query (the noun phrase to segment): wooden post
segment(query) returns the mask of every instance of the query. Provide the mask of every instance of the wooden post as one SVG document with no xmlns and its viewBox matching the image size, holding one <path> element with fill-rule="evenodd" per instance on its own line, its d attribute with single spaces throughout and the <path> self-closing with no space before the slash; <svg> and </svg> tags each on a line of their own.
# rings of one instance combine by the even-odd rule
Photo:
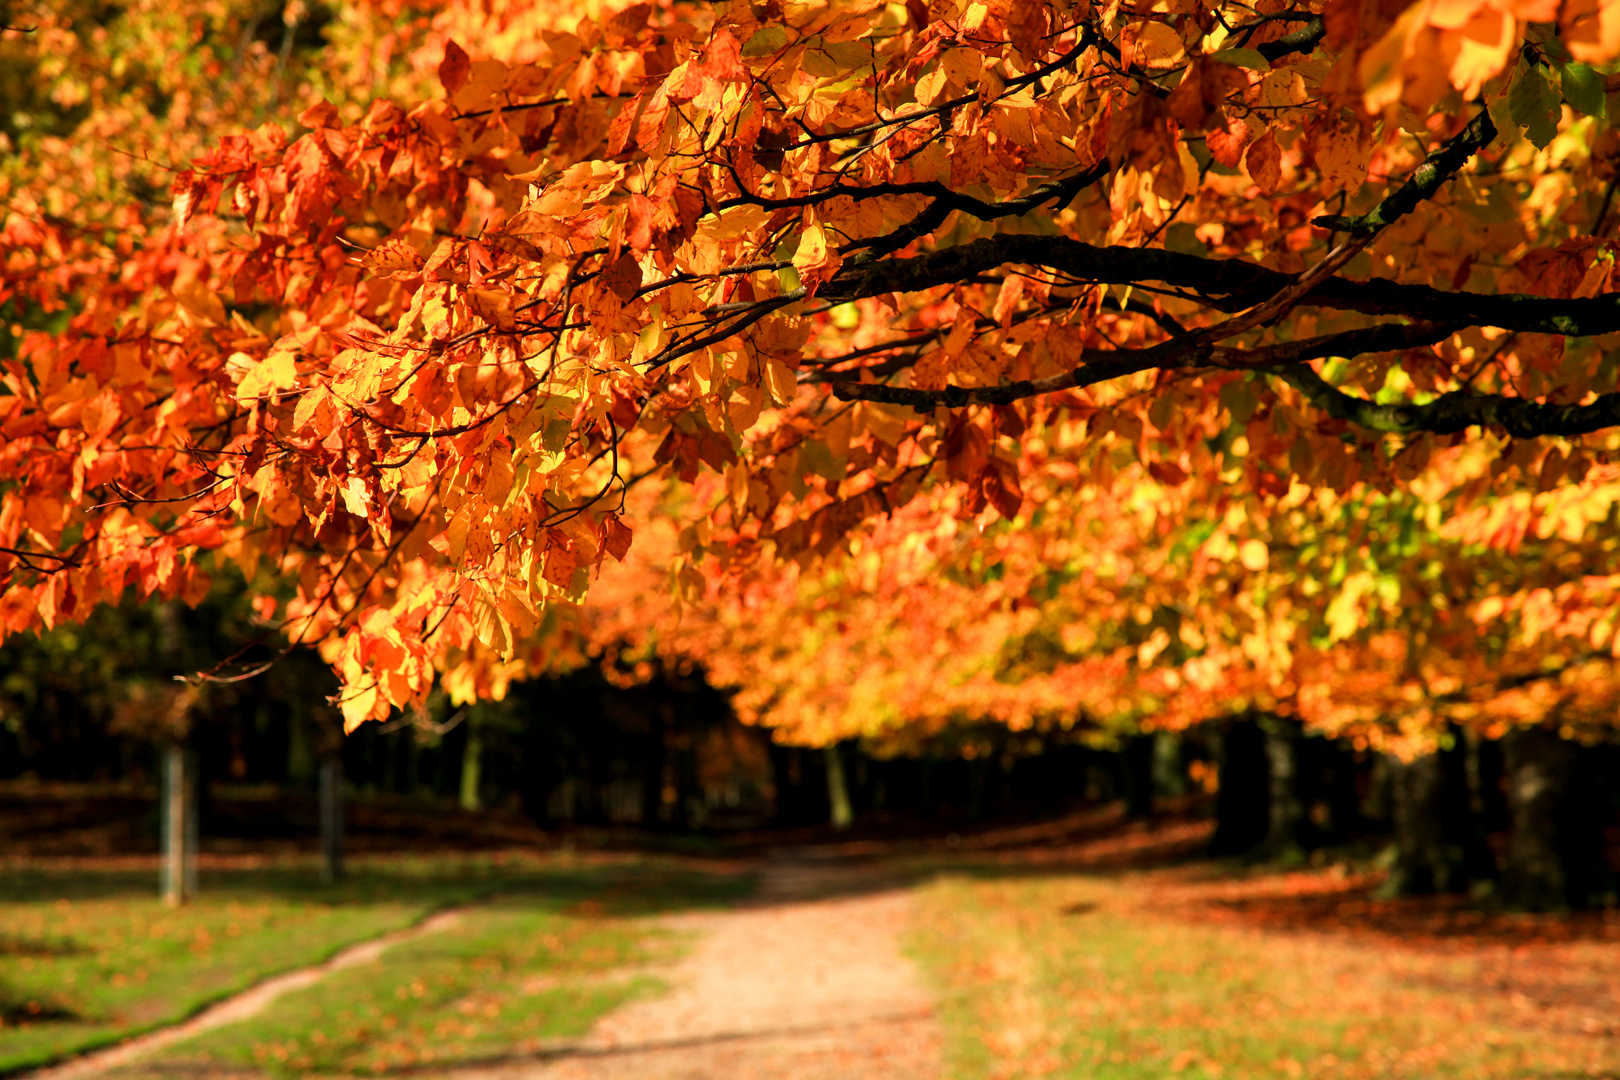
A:
<svg viewBox="0 0 1620 1080">
<path fill-rule="evenodd" d="M 194 766 L 185 747 L 177 742 L 162 747 L 162 802 L 160 811 L 162 844 L 161 875 L 161 893 L 165 903 L 173 907 L 184 903 L 196 890 L 196 851 L 198 840 L 197 808 L 193 790 Z"/>
<path fill-rule="evenodd" d="M 322 882 L 328 884 L 335 884 L 343 878 L 344 778 L 341 758 L 330 757 L 323 760 L 320 767 L 319 788 L 322 865 Z"/>
</svg>

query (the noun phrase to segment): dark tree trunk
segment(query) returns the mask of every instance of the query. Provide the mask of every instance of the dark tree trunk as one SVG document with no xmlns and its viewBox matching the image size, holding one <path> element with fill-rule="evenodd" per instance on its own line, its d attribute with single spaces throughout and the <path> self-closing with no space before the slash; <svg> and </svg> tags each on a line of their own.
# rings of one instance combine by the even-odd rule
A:
<svg viewBox="0 0 1620 1080">
<path fill-rule="evenodd" d="M 1323 829 L 1325 839 L 1331 843 L 1344 843 L 1366 826 L 1361 811 L 1361 800 L 1358 785 L 1358 767 L 1355 753 L 1341 741 L 1333 741 L 1324 752 L 1324 794 L 1327 810 L 1327 819 Z"/>
<path fill-rule="evenodd" d="M 1505 832 L 1511 828 L 1512 816 L 1508 801 L 1503 745 L 1501 740 L 1477 739 L 1473 745 L 1474 790 L 1478 800 L 1478 807 L 1482 828 L 1488 833 Z"/>
<path fill-rule="evenodd" d="M 1265 752 L 1268 767 L 1269 805 L 1265 847 L 1271 856 L 1298 855 L 1308 846 L 1306 805 L 1301 797 L 1301 755 L 1302 732 L 1299 722 L 1273 717 L 1264 726 Z"/>
<path fill-rule="evenodd" d="M 1120 756 L 1126 816 L 1132 819 L 1148 818 L 1152 815 L 1154 799 L 1154 759 L 1155 738 L 1151 735 L 1137 735 L 1124 740 Z"/>
<path fill-rule="evenodd" d="M 672 722 L 670 707 L 665 702 L 662 708 L 649 713 L 649 732 L 644 736 L 641 781 L 641 819 L 643 827 L 655 829 L 667 827 L 669 822 L 665 804 L 665 793 L 668 786 L 666 778 Z M 774 765 L 776 747 L 772 746 L 772 760 Z"/>
<path fill-rule="evenodd" d="M 1187 744 L 1183 736 L 1173 732 L 1161 732 L 1154 738 L 1152 771 L 1155 792 L 1168 798 L 1180 798 L 1188 793 L 1188 777 Z"/>
<path fill-rule="evenodd" d="M 1217 827 L 1210 844 L 1211 855 L 1221 856 L 1245 854 L 1264 844 L 1270 830 L 1270 773 L 1264 733 L 1252 718 L 1244 717 L 1230 721 L 1221 739 L 1216 804 Z"/>
<path fill-rule="evenodd" d="M 919 764 L 917 803 L 922 814 L 932 817 L 939 813 L 939 808 L 936 787 L 936 774 L 938 766 L 935 759 L 931 757 L 924 757 Z"/>
<path fill-rule="evenodd" d="M 1542 911 L 1600 905 L 1608 898 L 1611 882 L 1604 841 L 1606 816 L 1591 754 L 1547 728 L 1517 729 L 1502 740 L 1512 825 L 1509 837 L 1504 887 L 1506 900 L 1515 907 Z"/>
<path fill-rule="evenodd" d="M 322 881 L 327 884 L 335 884 L 342 880 L 344 873 L 343 843 L 344 825 L 344 782 L 342 757 L 331 756 L 321 762 L 319 774 L 319 809 L 322 862 Z"/>
<path fill-rule="evenodd" d="M 1409 762 L 1389 760 L 1396 860 L 1384 892 L 1389 895 L 1412 895 L 1465 892 L 1473 881 L 1494 877 L 1494 866 L 1477 819 L 1468 781 L 1466 750 L 1455 729 L 1449 746 Z"/>
</svg>

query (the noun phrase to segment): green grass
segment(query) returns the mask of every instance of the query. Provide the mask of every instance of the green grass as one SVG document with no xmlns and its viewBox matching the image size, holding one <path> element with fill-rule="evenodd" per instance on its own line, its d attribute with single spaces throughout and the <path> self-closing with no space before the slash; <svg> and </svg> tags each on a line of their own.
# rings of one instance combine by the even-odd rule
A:
<svg viewBox="0 0 1620 1080">
<path fill-rule="evenodd" d="M 971 1078 L 1051 1076 L 1090 1080 L 1134 1080 L 1299 1077 L 1327 1080 L 1367 1077 L 1482 1078 L 1542 1076 L 1614 1075 L 1620 1064 L 1620 1040 L 1584 1034 L 1571 1016 L 1537 1015 L 1485 977 L 1479 956 L 1330 934 L 1290 933 L 1189 917 L 1150 887 L 1116 879 L 1071 876 L 985 880 L 948 876 L 921 890 L 912 950 L 938 984 L 952 1077 Z M 1595 985 L 1606 985 L 1602 945 L 1526 958 L 1550 972 L 1587 963 Z"/>
<path fill-rule="evenodd" d="M 320 961 L 348 944 L 411 924 L 436 909 L 500 893 L 453 930 L 402 943 L 377 964 L 363 965 L 280 1001 L 259 1019 L 211 1033 L 188 1050 L 208 1058 L 281 1070 L 296 1058 L 351 1070 L 380 1069 L 400 1060 L 405 1039 L 415 1054 L 475 1055 L 514 1045 L 518 1030 L 568 1033 L 636 988 L 633 984 L 591 986 L 573 996 L 535 984 L 534 977 L 600 970 L 636 955 L 633 937 L 612 915 L 651 913 L 664 908 L 723 901 L 748 886 L 739 880 L 648 869 L 577 869 L 539 864 L 499 865 L 486 859 L 417 858 L 364 863 L 338 888 L 320 887 L 306 870 L 274 870 L 209 874 L 196 901 L 177 910 L 159 903 L 147 874 L 7 872 L 0 886 L 0 1073 L 37 1065 L 171 1023 L 268 975 Z"/>
<path fill-rule="evenodd" d="M 641 935 L 621 921 L 568 913 L 555 897 L 507 897 L 465 915 L 456 927 L 398 945 L 376 962 L 339 972 L 308 989 L 277 1000 L 262 1015 L 206 1034 L 165 1054 L 156 1072 L 178 1063 L 193 1067 L 254 1068 L 280 1077 L 317 1073 L 373 1075 L 401 1069 L 493 1059 L 536 1050 L 548 1039 L 583 1033 L 598 1015 L 656 983 L 642 976 L 613 980 L 593 978 L 646 957 Z"/>
</svg>

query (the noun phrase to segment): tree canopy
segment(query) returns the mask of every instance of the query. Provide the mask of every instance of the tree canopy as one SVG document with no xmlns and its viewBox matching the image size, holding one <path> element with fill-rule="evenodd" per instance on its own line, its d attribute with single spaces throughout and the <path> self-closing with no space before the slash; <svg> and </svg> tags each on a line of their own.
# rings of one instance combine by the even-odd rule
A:
<svg viewBox="0 0 1620 1080">
<path fill-rule="evenodd" d="M 436 682 L 463 700 L 616 641 L 687 650 L 743 686 L 745 707 L 814 741 L 988 714 L 1016 727 L 1091 718 L 1175 723 L 1236 702 L 1288 709 L 1327 729 L 1417 739 L 1440 713 L 1601 724 L 1612 714 L 1620 432 L 1620 294 L 1613 290 L 1620 5 L 1592 0 L 1263 0 L 664 3 L 595 10 L 536 1 L 387 29 L 387 4 L 341 10 L 321 48 L 299 51 L 300 4 L 258 50 L 216 47 L 248 24 L 229 3 L 179 23 L 163 110 L 131 104 L 90 10 L 6 29 L 2 45 L 43 71 L 81 63 L 52 93 L 97 118 L 63 134 L 11 128 L 0 296 L 11 321 L 0 399 L 0 617 L 7 633 L 79 618 L 128 590 L 197 600 L 221 560 L 296 588 L 260 599 L 259 616 L 334 665 L 350 726 L 424 699 Z M 130 198 L 136 165 L 105 166 L 105 146 L 146 127 L 162 135 L 140 155 L 172 166 L 167 198 Z M 200 119 L 182 109 L 228 69 L 274 73 Z M 95 161 L 99 181 L 75 186 L 71 163 Z M 255 123 L 295 100 L 297 121 Z"/>
</svg>

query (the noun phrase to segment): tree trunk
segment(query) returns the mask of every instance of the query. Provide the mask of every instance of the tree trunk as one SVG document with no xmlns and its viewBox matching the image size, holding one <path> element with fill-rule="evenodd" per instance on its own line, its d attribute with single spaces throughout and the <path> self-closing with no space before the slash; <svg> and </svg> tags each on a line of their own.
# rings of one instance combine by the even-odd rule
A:
<svg viewBox="0 0 1620 1080">
<path fill-rule="evenodd" d="M 1487 834 L 1508 831 L 1511 827 L 1512 815 L 1508 800 L 1503 745 L 1501 739 L 1489 740 L 1480 738 L 1474 741 L 1472 751 L 1473 789 L 1478 799 L 1478 812 L 1482 827 Z"/>
<path fill-rule="evenodd" d="M 1396 859 L 1383 893 L 1390 896 L 1466 892 L 1473 882 L 1495 878 L 1495 867 L 1475 807 L 1476 801 L 1469 778 L 1469 754 L 1463 732 L 1453 725 L 1446 743 L 1437 751 L 1406 763 L 1390 757 L 1385 764 L 1389 778 Z"/>
<path fill-rule="evenodd" d="M 459 793 L 459 802 L 462 809 L 475 811 L 481 808 L 480 796 L 482 741 L 479 729 L 468 720 L 467 735 L 463 753 Z"/>
<path fill-rule="evenodd" d="M 166 904 L 177 907 L 196 893 L 196 852 L 198 841 L 198 821 L 195 794 L 195 762 L 187 747 L 178 743 L 169 743 L 162 748 L 161 871 L 161 895 Z"/>
<path fill-rule="evenodd" d="M 1589 753 L 1549 729 L 1537 727 L 1514 730 L 1502 740 L 1511 819 L 1504 887 L 1507 902 L 1518 908 L 1543 911 L 1599 905 L 1607 899 L 1611 883 L 1604 841 L 1605 816 Z"/>
<path fill-rule="evenodd" d="M 309 739 L 308 722 L 299 710 L 288 718 L 288 747 L 286 767 L 286 779 L 290 784 L 305 785 L 313 778 L 315 772 Z"/>
<path fill-rule="evenodd" d="M 1221 740 L 1216 803 L 1217 828 L 1210 844 L 1210 854 L 1218 856 L 1240 855 L 1250 852 L 1265 842 L 1270 831 L 1270 772 L 1265 737 L 1260 727 L 1251 717 L 1231 720 Z"/>
<path fill-rule="evenodd" d="M 1265 847 L 1270 856 L 1300 856 L 1307 845 L 1307 824 L 1306 807 L 1300 796 L 1300 747 L 1302 732 L 1297 722 L 1271 717 L 1264 726 L 1266 764 L 1268 768 L 1269 803 Z"/>
<path fill-rule="evenodd" d="M 1151 735 L 1136 735 L 1125 740 L 1120 755 L 1126 817 L 1132 819 L 1142 819 L 1152 816 L 1154 799 L 1154 754 L 1155 738 Z"/>
<path fill-rule="evenodd" d="M 1181 735 L 1163 730 L 1154 737 L 1152 766 L 1154 791 L 1169 798 L 1180 798 L 1188 793 L 1188 776 L 1185 741 Z"/>
<path fill-rule="evenodd" d="M 1326 842 L 1342 844 L 1346 842 L 1365 825 L 1357 783 L 1357 765 L 1355 753 L 1342 742 L 1334 741 L 1324 751 L 1324 792 L 1327 809 L 1327 821 L 1323 831 Z"/>
<path fill-rule="evenodd" d="M 826 777 L 830 810 L 830 822 L 835 829 L 847 829 L 852 825 L 854 816 L 843 761 L 836 745 L 827 745 L 823 750 L 826 767 Z"/>
<path fill-rule="evenodd" d="M 1448 828 L 1448 804 L 1467 797 L 1467 791 L 1448 790 L 1447 773 L 1439 753 L 1430 753 L 1406 763 L 1392 758 L 1388 764 L 1390 778 L 1396 858 L 1391 874 L 1382 891 L 1389 896 L 1463 892 L 1469 884 L 1462 846 Z"/>
<path fill-rule="evenodd" d="M 329 757 L 321 762 L 319 777 L 319 803 L 323 883 L 334 884 L 343 878 L 344 775 L 341 758 Z"/>
</svg>

